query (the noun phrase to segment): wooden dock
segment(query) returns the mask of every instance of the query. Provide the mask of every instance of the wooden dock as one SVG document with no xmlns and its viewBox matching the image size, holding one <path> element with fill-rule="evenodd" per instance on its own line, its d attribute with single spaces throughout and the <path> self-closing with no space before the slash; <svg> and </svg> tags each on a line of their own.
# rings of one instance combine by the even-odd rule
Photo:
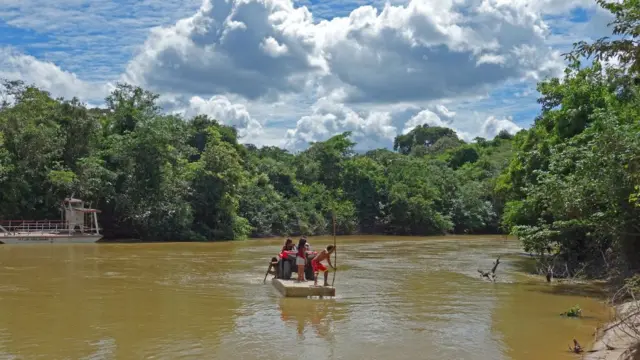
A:
<svg viewBox="0 0 640 360">
<path fill-rule="evenodd" d="M 273 286 L 279 291 L 282 296 L 287 297 L 335 297 L 335 288 L 330 286 L 325 287 L 321 286 L 313 287 L 313 281 L 310 281 L 299 283 L 294 280 L 289 280 L 275 279 L 275 277 L 272 281 Z"/>
</svg>

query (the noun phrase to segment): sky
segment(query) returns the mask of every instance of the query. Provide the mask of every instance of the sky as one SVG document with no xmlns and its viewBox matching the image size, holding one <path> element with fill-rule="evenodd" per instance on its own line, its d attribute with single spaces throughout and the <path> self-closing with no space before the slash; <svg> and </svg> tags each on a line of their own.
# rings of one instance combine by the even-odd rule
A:
<svg viewBox="0 0 640 360">
<path fill-rule="evenodd" d="M 129 83 L 157 93 L 163 111 L 190 117 L 203 113 L 238 129 L 241 142 L 264 146 L 279 146 L 294 151 L 305 149 L 310 144 L 350 130 L 359 150 L 392 146 L 394 137 L 422 124 L 451 127 L 467 142 L 478 136 L 490 139 L 503 129 L 513 133 L 530 126 L 538 112 L 536 83 L 550 77 L 561 76 L 566 65 L 563 55 L 577 40 L 591 41 L 611 33 L 607 25 L 612 17 L 592 0 L 398 0 L 383 1 L 330 0 L 2 0 L 0 6 L 0 78 L 19 79 L 50 92 L 54 97 L 79 98 L 90 106 L 103 106 L 106 95 L 119 83 Z"/>
</svg>

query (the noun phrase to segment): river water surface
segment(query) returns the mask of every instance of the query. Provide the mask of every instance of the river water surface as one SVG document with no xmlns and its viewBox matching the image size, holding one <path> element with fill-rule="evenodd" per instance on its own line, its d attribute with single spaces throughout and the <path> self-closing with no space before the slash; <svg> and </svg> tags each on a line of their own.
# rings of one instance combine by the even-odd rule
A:
<svg viewBox="0 0 640 360">
<path fill-rule="evenodd" d="M 336 280 L 337 298 L 328 300 L 280 298 L 269 283 L 262 284 L 268 261 L 282 247 L 282 239 L 216 243 L 112 244 L 67 245 L 0 245 L 0 359 L 368 359 L 431 359 L 548 360 L 573 358 L 566 348 L 574 337 L 584 345 L 590 344 L 594 327 L 607 320 L 607 310 L 601 302 L 567 286 L 550 285 L 517 272 L 522 268 L 519 243 L 501 237 L 450 237 L 439 238 L 389 237 L 339 237 Z M 503 254 L 496 284 L 480 280 L 477 268 L 489 269 L 496 255 Z M 576 303 L 582 307 L 585 318 L 579 320 L 558 316 Z M 318 249 L 332 243 L 332 238 L 309 238 L 312 248 Z"/>
</svg>

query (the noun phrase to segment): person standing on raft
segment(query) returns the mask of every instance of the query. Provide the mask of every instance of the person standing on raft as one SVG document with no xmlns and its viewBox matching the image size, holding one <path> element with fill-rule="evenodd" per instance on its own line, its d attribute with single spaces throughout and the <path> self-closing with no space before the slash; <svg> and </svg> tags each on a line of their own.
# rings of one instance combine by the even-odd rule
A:
<svg viewBox="0 0 640 360">
<path fill-rule="evenodd" d="M 297 247 L 296 261 L 297 269 L 298 267 L 297 274 L 298 275 L 297 282 L 305 282 L 304 272 L 304 268 L 306 264 L 307 258 L 305 243 L 306 245 L 306 239 L 301 238 Z"/>
<path fill-rule="evenodd" d="M 331 263 L 330 259 L 330 255 L 335 251 L 335 245 L 329 245 L 326 249 L 322 250 L 317 256 L 313 258 L 311 262 L 314 274 L 314 286 L 317 286 L 319 272 L 321 271 L 324 272 L 324 286 L 329 286 L 328 281 L 328 269 L 320 262 L 326 259 L 330 267 L 335 270 L 335 267 Z"/>
</svg>

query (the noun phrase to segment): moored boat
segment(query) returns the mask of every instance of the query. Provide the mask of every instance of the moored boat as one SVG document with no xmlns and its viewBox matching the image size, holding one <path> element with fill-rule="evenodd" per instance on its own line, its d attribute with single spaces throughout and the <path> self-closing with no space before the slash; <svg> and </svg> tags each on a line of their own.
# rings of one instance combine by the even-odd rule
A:
<svg viewBox="0 0 640 360">
<path fill-rule="evenodd" d="M 62 220 L 0 220 L 0 243 L 7 244 L 64 243 L 94 243 L 100 240 L 103 236 L 100 231 L 97 214 L 101 212 L 99 210 L 86 207 L 83 200 L 72 198 L 68 198 L 63 201 Z"/>
</svg>

